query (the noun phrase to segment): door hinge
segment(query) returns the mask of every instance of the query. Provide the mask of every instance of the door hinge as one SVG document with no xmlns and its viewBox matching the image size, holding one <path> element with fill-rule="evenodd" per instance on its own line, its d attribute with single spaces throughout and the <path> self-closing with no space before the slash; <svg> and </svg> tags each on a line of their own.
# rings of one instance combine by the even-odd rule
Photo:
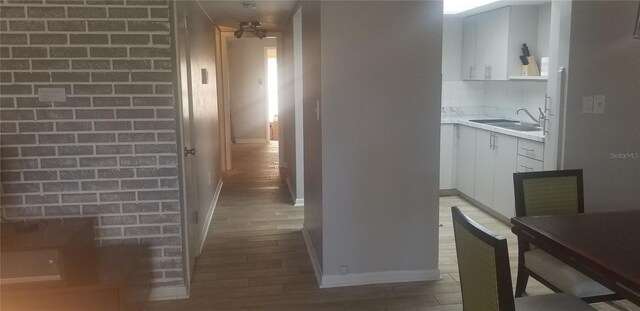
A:
<svg viewBox="0 0 640 311">
<path fill-rule="evenodd" d="M 189 29 L 189 22 L 188 15 L 185 15 L 184 21 L 184 25 L 185 29 Z"/>
</svg>

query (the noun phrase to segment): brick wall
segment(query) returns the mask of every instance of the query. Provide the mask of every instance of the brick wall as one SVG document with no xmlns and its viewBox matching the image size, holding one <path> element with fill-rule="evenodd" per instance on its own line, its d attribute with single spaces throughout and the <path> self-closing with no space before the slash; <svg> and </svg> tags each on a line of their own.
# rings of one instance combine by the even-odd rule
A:
<svg viewBox="0 0 640 311">
<path fill-rule="evenodd" d="M 0 86 L 2 214 L 8 218 L 96 217 L 97 244 L 147 243 L 152 245 L 154 276 L 157 286 L 183 285 L 182 258 L 173 82 L 173 61 L 170 43 L 169 5 L 166 1 L 97 0 L 0 0 Z M 38 102 L 38 89 L 43 87 L 58 87 L 66 89 L 67 102 Z"/>
</svg>

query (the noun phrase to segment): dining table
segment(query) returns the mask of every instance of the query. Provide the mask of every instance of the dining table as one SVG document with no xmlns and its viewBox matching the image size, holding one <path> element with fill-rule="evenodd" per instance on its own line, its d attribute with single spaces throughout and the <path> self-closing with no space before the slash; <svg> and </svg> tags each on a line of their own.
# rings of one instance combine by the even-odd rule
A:
<svg viewBox="0 0 640 311">
<path fill-rule="evenodd" d="M 555 215 L 515 217 L 511 219 L 512 227 L 512 232 L 522 239 L 543 250 L 610 289 L 621 297 L 635 304 L 640 306 L 640 210 L 602 212 Z"/>
</svg>

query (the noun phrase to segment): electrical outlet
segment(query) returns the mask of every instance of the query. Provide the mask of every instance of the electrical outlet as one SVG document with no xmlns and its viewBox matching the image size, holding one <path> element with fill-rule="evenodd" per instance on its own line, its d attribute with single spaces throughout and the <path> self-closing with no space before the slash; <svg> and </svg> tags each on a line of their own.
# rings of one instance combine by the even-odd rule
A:
<svg viewBox="0 0 640 311">
<path fill-rule="evenodd" d="M 585 96 L 587 97 L 583 97 L 582 102 L 583 109 L 583 113 L 589 113 L 587 114 L 593 113 L 594 103 L 594 97 L 592 96 Z"/>
<path fill-rule="evenodd" d="M 339 267 L 339 271 L 341 275 L 345 275 L 349 273 L 349 270 L 348 265 L 342 265 Z"/>
<path fill-rule="evenodd" d="M 605 112 L 605 95 L 596 95 L 595 94 L 594 99 L 593 113 L 600 114 L 604 114 Z"/>
</svg>

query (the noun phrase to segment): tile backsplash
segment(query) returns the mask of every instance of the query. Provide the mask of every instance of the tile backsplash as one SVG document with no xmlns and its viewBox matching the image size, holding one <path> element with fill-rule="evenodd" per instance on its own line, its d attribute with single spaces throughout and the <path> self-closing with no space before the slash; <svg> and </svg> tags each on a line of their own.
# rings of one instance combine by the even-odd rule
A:
<svg viewBox="0 0 640 311">
<path fill-rule="evenodd" d="M 523 107 L 530 111 L 534 116 L 538 117 L 538 107 L 544 108 L 544 102 L 546 91 L 546 83 L 535 81 L 443 81 L 442 88 L 442 117 L 453 117 L 466 115 L 510 118 L 527 122 L 532 122 L 525 114 L 516 115 L 515 111 L 518 108 Z"/>
</svg>

